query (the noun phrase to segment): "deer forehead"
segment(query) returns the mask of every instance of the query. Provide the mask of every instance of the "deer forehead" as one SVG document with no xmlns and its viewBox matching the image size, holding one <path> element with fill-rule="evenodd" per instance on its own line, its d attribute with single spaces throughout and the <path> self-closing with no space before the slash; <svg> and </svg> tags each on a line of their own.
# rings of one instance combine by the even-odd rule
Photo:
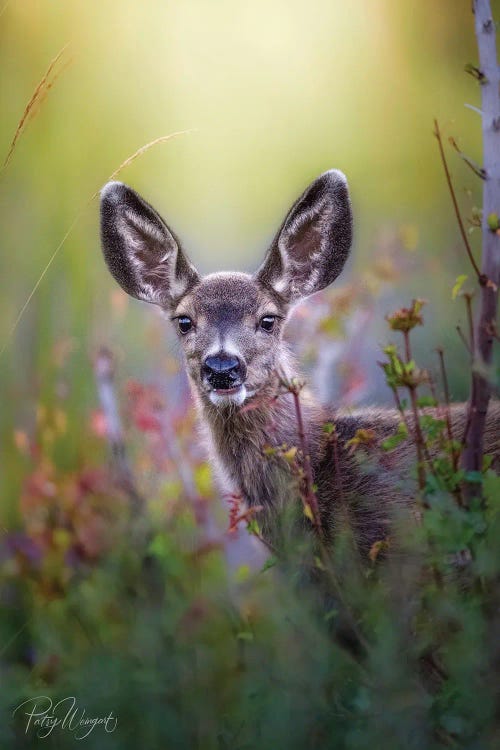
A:
<svg viewBox="0 0 500 750">
<path fill-rule="evenodd" d="M 175 315 L 193 315 L 199 324 L 205 322 L 209 325 L 217 326 L 244 323 L 249 319 L 253 320 L 260 315 L 284 315 L 286 306 L 273 293 L 268 291 L 248 274 L 233 272 L 219 272 L 204 277 L 192 292 L 182 298 L 176 307 Z"/>
</svg>

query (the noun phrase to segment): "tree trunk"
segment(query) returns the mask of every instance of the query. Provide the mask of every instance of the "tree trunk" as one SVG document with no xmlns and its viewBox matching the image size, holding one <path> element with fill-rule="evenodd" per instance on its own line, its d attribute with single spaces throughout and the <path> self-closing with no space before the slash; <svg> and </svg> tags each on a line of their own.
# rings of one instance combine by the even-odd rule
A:
<svg viewBox="0 0 500 750">
<path fill-rule="evenodd" d="M 495 229 L 495 217 L 500 217 L 500 71 L 497 60 L 496 45 L 496 25 L 491 15 L 490 0 L 474 0 L 475 26 L 479 55 L 482 107 L 483 165 L 486 173 L 484 182 L 483 199 L 481 284 L 478 316 L 475 325 L 475 345 L 466 442 L 461 465 L 468 471 L 481 471 L 483 458 L 483 437 L 491 389 L 493 350 L 494 339 L 497 335 L 496 322 L 498 302 L 498 287 L 500 283 L 500 231 Z"/>
</svg>

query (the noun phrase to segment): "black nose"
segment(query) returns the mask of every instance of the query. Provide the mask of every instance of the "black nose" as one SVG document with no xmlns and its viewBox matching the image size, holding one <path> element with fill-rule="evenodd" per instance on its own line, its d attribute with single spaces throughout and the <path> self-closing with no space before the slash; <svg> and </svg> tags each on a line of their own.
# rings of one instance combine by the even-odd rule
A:
<svg viewBox="0 0 500 750">
<path fill-rule="evenodd" d="M 230 389 L 242 384 L 243 378 L 243 365 L 237 357 L 223 354 L 210 356 L 205 359 L 202 369 L 202 373 L 213 388 L 219 390 Z"/>
</svg>

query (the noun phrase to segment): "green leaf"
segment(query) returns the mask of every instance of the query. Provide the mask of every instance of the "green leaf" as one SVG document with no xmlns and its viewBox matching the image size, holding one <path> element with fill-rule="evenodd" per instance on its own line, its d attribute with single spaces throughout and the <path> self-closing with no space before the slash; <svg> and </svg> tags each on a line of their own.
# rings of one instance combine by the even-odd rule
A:
<svg viewBox="0 0 500 750">
<path fill-rule="evenodd" d="M 254 637 L 252 633 L 248 631 L 243 631 L 237 634 L 237 639 L 245 641 L 250 642 L 254 640 Z"/>
<path fill-rule="evenodd" d="M 265 562 L 263 566 L 262 567 L 260 572 L 263 573 L 275 566 L 278 562 L 278 558 L 274 556 L 270 556 Z"/>
<path fill-rule="evenodd" d="M 483 474 L 479 471 L 467 471 L 464 477 L 466 482 L 476 484 L 481 484 L 483 481 Z"/>
<path fill-rule="evenodd" d="M 314 559 L 315 565 L 318 569 L 322 570 L 325 570 L 325 567 L 322 561 L 319 556 L 315 556 Z"/>
<path fill-rule="evenodd" d="M 429 407 L 433 407 L 437 406 L 437 402 L 435 398 L 431 396 L 422 396 L 417 399 L 417 403 L 418 407 L 422 408 Z"/>
<path fill-rule="evenodd" d="M 461 290 L 462 287 L 465 282 L 468 278 L 468 276 L 466 275 L 459 275 L 456 279 L 455 283 L 452 289 L 452 300 L 455 300 Z"/>
<path fill-rule="evenodd" d="M 493 461 L 493 456 L 488 454 L 483 456 L 483 464 L 482 468 L 483 472 L 487 471 L 491 466 Z"/>
<path fill-rule="evenodd" d="M 333 619 L 337 617 L 338 613 L 338 609 L 330 609 L 324 616 L 324 618 L 325 622 L 329 622 Z"/>
<path fill-rule="evenodd" d="M 489 228 L 492 232 L 496 232 L 500 227 L 500 221 L 498 215 L 495 213 L 490 213 L 487 218 L 487 223 Z"/>
<path fill-rule="evenodd" d="M 251 567 L 247 564 L 243 564 L 238 567 L 235 573 L 235 579 L 237 583 L 243 583 L 248 580 L 251 574 Z"/>
<path fill-rule="evenodd" d="M 256 519 L 250 519 L 247 525 L 247 531 L 251 534 L 260 535 L 260 528 L 258 523 Z"/>
<path fill-rule="evenodd" d="M 393 435 L 388 438 L 383 442 L 381 446 L 383 450 L 388 451 L 392 450 L 402 443 L 408 436 L 408 431 L 404 422 L 400 422 L 398 425 L 397 432 Z"/>
<path fill-rule="evenodd" d="M 172 551 L 172 546 L 165 534 L 158 533 L 151 541 L 148 548 L 148 552 L 152 555 L 160 559 L 167 557 Z"/>
<path fill-rule="evenodd" d="M 407 438 L 408 435 L 408 430 L 406 424 L 406 423 L 402 421 L 398 423 L 397 432 L 397 434 Z"/>
<path fill-rule="evenodd" d="M 401 444 L 405 440 L 405 436 L 400 434 L 396 434 L 382 442 L 382 449 L 386 451 L 392 450 Z"/>
</svg>

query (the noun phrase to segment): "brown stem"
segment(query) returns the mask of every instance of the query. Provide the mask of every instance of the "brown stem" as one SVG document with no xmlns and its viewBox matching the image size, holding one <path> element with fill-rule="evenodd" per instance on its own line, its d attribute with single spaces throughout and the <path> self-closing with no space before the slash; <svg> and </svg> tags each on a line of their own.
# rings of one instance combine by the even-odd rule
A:
<svg viewBox="0 0 500 750">
<path fill-rule="evenodd" d="M 467 254 L 476 274 L 479 280 L 481 278 L 481 274 L 473 255 L 461 216 L 458 204 L 452 182 L 445 154 L 438 122 L 435 118 L 434 123 L 435 128 L 434 133 L 438 143 L 441 159 L 443 166 L 456 217 L 465 247 Z"/>
<path fill-rule="evenodd" d="M 324 542 L 324 536 L 320 518 L 318 502 L 313 487 L 313 478 L 309 452 L 307 445 L 299 394 L 301 386 L 288 382 L 284 377 L 280 376 L 280 382 L 285 391 L 292 394 L 297 424 L 299 443 L 303 458 L 303 466 L 305 485 L 305 492 L 302 498 L 305 506 L 306 502 L 311 509 L 313 516 L 313 524 L 317 532 L 319 544 L 319 555 L 326 575 L 329 579 L 339 602 L 342 606 L 347 617 L 353 633 L 366 653 L 368 652 L 369 645 L 359 627 L 349 604 L 345 598 L 341 584 L 336 575 L 330 552 Z"/>
<path fill-rule="evenodd" d="M 444 357 L 444 352 L 442 348 L 437 348 L 438 358 L 439 356 L 441 378 L 443 386 L 445 401 L 445 418 L 448 438 L 452 446 L 452 450 L 451 452 L 454 471 L 456 472 L 458 467 L 458 456 L 453 443 L 453 436 L 451 416 L 449 386 Z"/>
<path fill-rule="evenodd" d="M 415 445 L 416 443 L 418 465 L 417 469 L 418 473 L 418 481 L 420 490 L 423 491 L 425 487 L 424 451 L 425 443 L 421 429 L 419 417 L 416 392 L 416 388 L 413 384 L 408 387 L 411 402 L 414 421 Z M 403 331 L 405 346 L 405 354 L 407 364 L 411 359 L 411 351 L 409 335 L 409 331 Z"/>
<path fill-rule="evenodd" d="M 466 303 L 467 314 L 469 329 L 469 337 L 470 345 L 469 349 L 472 355 L 475 349 L 475 337 L 473 317 L 472 304 L 472 294 L 468 293 L 465 293 L 464 296 Z"/>
<path fill-rule="evenodd" d="M 457 332 L 469 354 L 472 354 L 472 352 L 468 341 L 459 325 L 457 325 L 456 328 Z"/>
<path fill-rule="evenodd" d="M 408 422 L 400 399 L 399 394 L 396 388 L 392 388 L 397 407 L 399 411 L 406 428 L 408 435 L 411 432 L 410 427 Z"/>
<path fill-rule="evenodd" d="M 299 395 L 300 390 L 299 386 L 291 386 L 290 390 L 293 399 L 297 424 L 299 443 L 302 454 L 305 486 L 305 499 L 311 510 L 313 518 L 313 523 L 320 538 L 322 538 L 323 534 L 317 498 L 314 491 L 314 485 L 311 462 L 305 434 Z"/>
</svg>

